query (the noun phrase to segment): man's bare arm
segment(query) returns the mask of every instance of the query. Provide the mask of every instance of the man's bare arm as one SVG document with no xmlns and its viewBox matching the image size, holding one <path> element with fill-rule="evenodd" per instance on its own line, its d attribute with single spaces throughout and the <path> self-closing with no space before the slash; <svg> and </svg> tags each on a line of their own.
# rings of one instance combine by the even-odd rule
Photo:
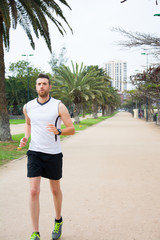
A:
<svg viewBox="0 0 160 240">
<path fill-rule="evenodd" d="M 75 133 L 75 129 L 69 113 L 67 108 L 66 107 L 63 103 L 60 103 L 59 106 L 59 114 L 61 119 L 66 127 L 65 129 L 61 129 L 61 135 L 73 135 Z M 57 135 L 59 133 L 56 127 L 55 126 L 55 125 L 49 123 L 47 126 L 48 131 L 52 132 Z"/>
<path fill-rule="evenodd" d="M 67 108 L 66 107 L 63 103 L 60 103 L 59 108 L 59 113 L 61 118 L 63 122 L 66 127 L 65 129 L 62 129 L 62 133 L 60 134 L 65 135 L 73 135 L 75 133 L 75 129 L 69 113 Z"/>
<path fill-rule="evenodd" d="M 23 112 L 25 116 L 25 122 L 26 120 L 25 127 L 25 135 L 20 141 L 20 145 L 18 146 L 23 147 L 26 145 L 26 144 L 30 135 L 31 131 L 30 119 L 29 118 L 26 111 L 26 105 L 24 105 L 23 110 Z"/>
</svg>

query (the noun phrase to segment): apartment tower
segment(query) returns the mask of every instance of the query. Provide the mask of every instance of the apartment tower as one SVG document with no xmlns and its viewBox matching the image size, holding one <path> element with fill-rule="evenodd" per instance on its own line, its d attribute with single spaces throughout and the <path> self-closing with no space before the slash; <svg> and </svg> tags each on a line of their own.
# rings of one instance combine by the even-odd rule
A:
<svg viewBox="0 0 160 240">
<path fill-rule="evenodd" d="M 127 63 L 122 61 L 110 61 L 106 63 L 105 64 L 105 70 L 107 74 L 111 79 L 111 86 L 120 91 L 120 92 L 124 92 L 122 91 L 127 90 Z"/>
</svg>

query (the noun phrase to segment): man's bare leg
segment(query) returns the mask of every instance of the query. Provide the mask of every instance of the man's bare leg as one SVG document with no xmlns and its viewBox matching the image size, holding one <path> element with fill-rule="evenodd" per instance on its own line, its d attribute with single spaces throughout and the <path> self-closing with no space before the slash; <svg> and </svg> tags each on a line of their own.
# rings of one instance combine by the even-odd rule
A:
<svg viewBox="0 0 160 240">
<path fill-rule="evenodd" d="M 40 185 L 41 177 L 33 177 L 35 178 L 30 178 L 30 210 L 32 222 L 33 230 L 33 232 L 39 232 L 39 216 L 40 208 L 39 199 L 40 189 Z"/>
<path fill-rule="evenodd" d="M 51 191 L 53 195 L 54 205 L 55 206 L 56 218 L 57 220 L 61 218 L 62 201 L 62 194 L 60 186 L 60 180 L 48 180 L 50 181 L 50 185 Z"/>
</svg>

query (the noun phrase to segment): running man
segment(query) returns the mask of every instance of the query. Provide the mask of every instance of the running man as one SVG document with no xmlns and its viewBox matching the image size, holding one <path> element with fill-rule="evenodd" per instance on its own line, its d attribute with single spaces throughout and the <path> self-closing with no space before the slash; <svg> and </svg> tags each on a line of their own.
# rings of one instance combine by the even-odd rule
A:
<svg viewBox="0 0 160 240">
<path fill-rule="evenodd" d="M 48 178 L 50 183 L 51 193 L 52 191 L 56 217 L 55 218 L 54 227 L 52 233 L 52 240 L 56 240 L 61 237 L 62 229 L 62 217 L 61 213 L 62 201 L 62 194 L 60 184 L 60 180 L 62 177 L 62 161 L 63 155 L 61 149 L 60 139 L 60 135 L 73 135 L 75 131 L 73 124 L 68 111 L 65 105 L 59 100 L 52 98 L 49 94 L 51 87 L 49 76 L 44 74 L 39 74 L 36 83 L 36 90 L 38 94 L 38 98 L 32 100 L 25 104 L 23 110 L 26 119 L 25 136 L 21 139 L 20 143 L 20 147 L 24 147 L 26 144 L 30 135 L 31 135 L 31 140 L 29 145 L 29 149 L 27 153 L 28 157 L 27 170 L 27 177 L 29 177 L 30 185 L 30 210 L 33 229 L 33 232 L 29 240 L 40 240 L 39 225 L 39 220 L 40 206 L 39 202 L 40 186 L 41 177 Z M 66 127 L 63 131 L 61 128 L 61 119 Z"/>
</svg>

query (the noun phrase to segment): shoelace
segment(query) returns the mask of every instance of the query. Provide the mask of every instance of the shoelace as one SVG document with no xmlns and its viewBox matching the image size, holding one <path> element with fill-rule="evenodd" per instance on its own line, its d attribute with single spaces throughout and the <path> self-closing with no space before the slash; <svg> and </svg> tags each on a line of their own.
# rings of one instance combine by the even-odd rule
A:
<svg viewBox="0 0 160 240">
<path fill-rule="evenodd" d="M 55 223 L 54 233 L 58 233 L 59 231 L 59 230 L 61 223 Z"/>
</svg>

